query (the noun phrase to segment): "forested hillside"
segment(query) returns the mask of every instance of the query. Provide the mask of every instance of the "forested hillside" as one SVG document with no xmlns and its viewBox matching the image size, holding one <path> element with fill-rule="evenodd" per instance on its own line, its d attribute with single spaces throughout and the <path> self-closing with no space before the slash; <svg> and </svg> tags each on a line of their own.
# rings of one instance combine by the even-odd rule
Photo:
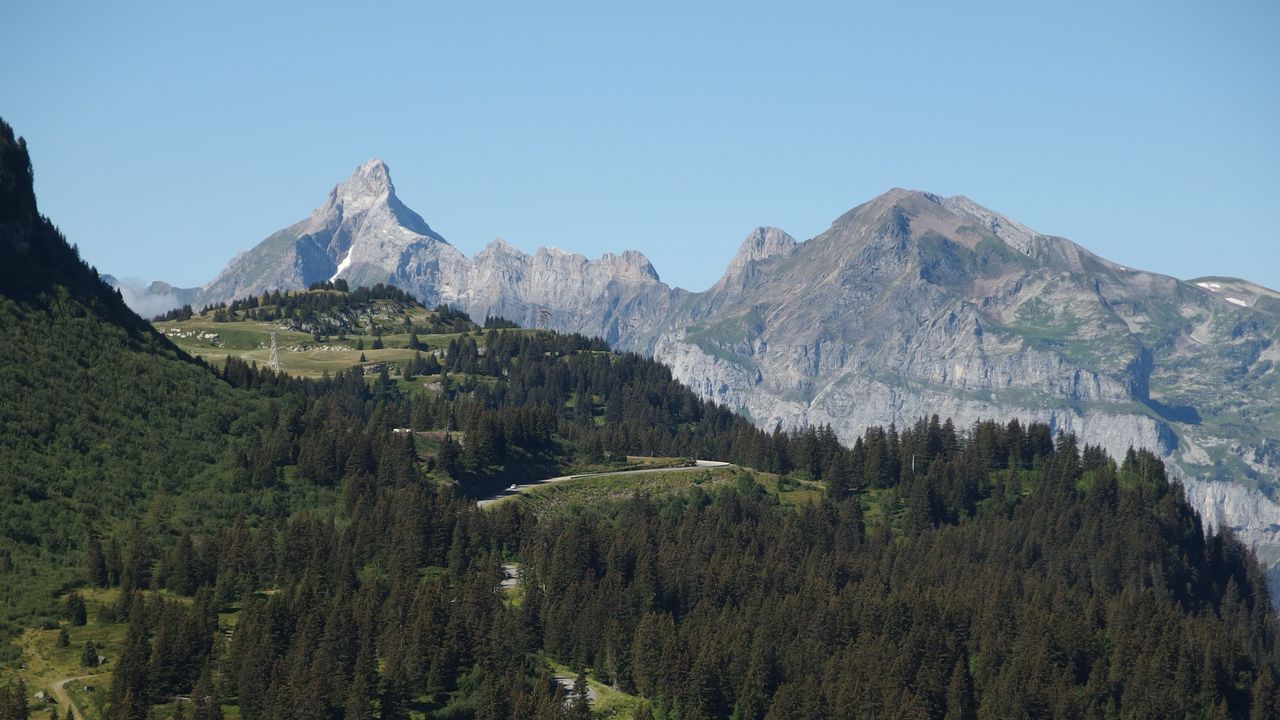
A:
<svg viewBox="0 0 1280 720">
<path fill-rule="evenodd" d="M 539 523 L 521 533 L 520 553 L 528 563 L 522 618 L 532 646 L 570 663 L 594 666 L 603 678 L 653 699 L 656 714 L 680 718 L 1274 717 L 1275 621 L 1262 573 L 1247 550 L 1230 535 L 1205 537 L 1199 521 L 1152 454 L 1134 453 L 1118 467 L 1096 449 L 1079 450 L 1070 439 L 1017 452 L 1009 442 L 1020 430 L 986 423 L 893 484 L 897 494 L 898 522 L 866 521 L 867 511 L 886 497 L 856 480 L 843 496 L 799 511 L 780 510 L 749 480 L 710 496 L 695 490 L 682 498 L 638 498 L 606 514 Z M 877 474 L 874 461 L 846 465 L 856 476 Z"/>
<path fill-rule="evenodd" d="M 7 125 L 0 123 L 0 310 L 0 342 L 5 349 L 0 372 L 0 480 L 4 507 L 0 507 L 0 603 L 5 609 L 0 632 L 9 637 L 36 614 L 47 614 L 59 590 L 83 581 L 82 563 L 67 564 L 82 553 L 91 534 L 112 530 L 115 522 L 153 510 L 176 521 L 196 490 L 214 491 L 229 469 L 230 450 L 238 446 L 265 402 L 245 393 L 237 393 L 183 355 L 125 307 L 117 293 L 103 284 L 47 219 L 38 214 L 32 192 L 32 171 L 26 148 Z M 0 656 L 12 659 L 12 646 L 6 645 Z"/>
<path fill-rule="evenodd" d="M 677 384 L 666 367 L 590 338 L 508 328 L 442 312 L 448 336 L 434 336 L 393 375 L 385 364 L 303 379 L 228 357 L 211 366 L 190 358 L 126 310 L 35 208 L 25 146 L 0 124 L 0 246 L 6 252 L 0 332 L 9 350 L 0 366 L 4 430 L 0 446 L 0 582 L 7 646 L 0 673 L 0 720 L 44 716 L 26 679 L 95 678 L 71 695 L 87 718 L 397 719 L 414 718 L 738 718 L 1277 717 L 1275 617 L 1253 555 L 1229 533 L 1208 536 L 1157 457 L 1133 452 L 1119 463 L 1041 425 L 987 422 L 960 429 L 935 416 L 905 428 L 871 428 L 849 448 L 828 428 L 770 434 Z M 620 464 L 627 455 L 713 458 L 741 465 L 736 481 L 547 509 L 513 502 L 480 511 L 474 500 L 510 483 Z M 370 291 L 327 287 L 317 296 L 260 297 L 210 312 L 263 313 L 362 310 Z M 780 503 L 764 482 L 822 481 L 827 492 L 801 507 Z"/>
<path fill-rule="evenodd" d="M 193 685 L 209 666 L 220 701 L 234 702 L 243 717 L 562 717 L 565 712 L 543 658 L 591 669 L 596 680 L 650 702 L 637 712 L 667 718 L 918 717 L 1273 717 L 1275 620 L 1257 563 L 1230 534 L 1208 537 L 1155 456 L 1136 452 L 1118 466 L 1095 448 L 1030 441 L 1044 430 L 986 424 L 961 437 L 924 422 L 887 448 L 926 447 L 920 472 L 885 478 L 875 488 L 857 480 L 821 503 L 798 510 L 780 507 L 749 477 L 709 494 L 697 488 L 676 496 L 644 497 L 594 511 L 535 516 L 515 505 L 488 514 L 415 477 L 406 445 L 380 431 L 343 464 L 345 522 L 305 512 L 276 527 L 231 529 L 181 541 L 159 558 L 151 586 L 198 595 L 192 608 L 244 607 L 227 648 L 188 643 L 176 628 L 213 623 L 208 609 L 204 620 L 135 609 L 144 596 L 134 593 L 125 645 L 137 668 L 176 664 L 175 678 L 118 674 L 112 697 L 158 702 Z M 508 559 L 522 563 L 520 603 L 504 602 L 499 565 Z M 878 463 L 849 456 L 851 477 L 878 476 Z"/>
</svg>

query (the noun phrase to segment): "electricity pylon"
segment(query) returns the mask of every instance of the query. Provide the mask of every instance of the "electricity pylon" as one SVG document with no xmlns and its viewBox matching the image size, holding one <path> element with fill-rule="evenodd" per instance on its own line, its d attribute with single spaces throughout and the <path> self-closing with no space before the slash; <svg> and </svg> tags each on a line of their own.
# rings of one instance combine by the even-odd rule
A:
<svg viewBox="0 0 1280 720">
<path fill-rule="evenodd" d="M 274 331 L 271 335 L 271 345 L 268 366 L 273 372 L 280 372 L 282 368 L 281 362 L 279 356 L 277 342 L 277 337 Z"/>
</svg>

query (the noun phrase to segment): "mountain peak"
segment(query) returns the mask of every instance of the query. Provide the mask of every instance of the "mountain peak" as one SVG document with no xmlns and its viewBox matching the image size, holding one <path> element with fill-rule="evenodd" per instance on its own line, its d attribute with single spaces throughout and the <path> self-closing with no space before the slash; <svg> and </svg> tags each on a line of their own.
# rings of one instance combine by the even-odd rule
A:
<svg viewBox="0 0 1280 720">
<path fill-rule="evenodd" d="M 344 279 L 353 285 L 384 282 L 404 269 L 415 248 L 428 248 L 427 253 L 456 252 L 424 219 L 398 199 L 387 164 L 375 157 L 358 166 L 347 179 L 332 187 L 326 200 L 305 219 L 274 233 L 249 251 L 239 254 L 200 292 L 196 302 L 210 303 L 225 302 L 269 290 L 303 288 L 317 281 Z"/>
<path fill-rule="evenodd" d="M 606 253 L 602 256 L 601 261 L 613 265 L 620 276 L 635 279 L 643 279 L 655 281 L 661 281 L 658 273 L 646 256 L 641 252 L 633 250 L 626 250 L 620 254 Z"/>
<path fill-rule="evenodd" d="M 912 233 L 932 230 L 952 238 L 973 239 L 985 234 L 993 236 L 1024 255 L 1032 255 L 1042 235 L 1020 223 L 985 207 L 962 195 L 948 197 L 929 192 L 895 187 L 845 213 L 833 223 L 833 227 L 844 227 L 846 231 L 860 228 L 883 236 L 902 237 Z M 972 232 L 980 229 L 981 234 Z"/>
<path fill-rule="evenodd" d="M 301 233 L 314 234 L 331 234 L 345 219 L 372 213 L 381 217 L 380 223 L 398 225 L 419 236 L 424 236 L 443 242 L 443 238 L 433 231 L 421 216 L 403 204 L 397 196 L 388 165 L 379 158 L 372 158 L 356 168 L 348 178 L 334 187 L 326 203 L 315 210 L 301 228 Z M 345 246 L 339 250 L 345 253 Z"/>
<path fill-rule="evenodd" d="M 334 191 L 334 200 L 341 203 L 346 212 L 354 212 L 368 205 L 394 195 L 395 191 L 387 165 L 380 159 L 375 158 L 367 161 L 358 167 L 349 178 L 338 185 Z"/>
<path fill-rule="evenodd" d="M 874 202 L 881 200 L 892 203 L 902 201 L 908 199 L 922 198 L 932 200 L 936 199 L 937 195 L 924 191 L 916 190 L 899 187 L 892 187 L 871 201 Z"/>
<path fill-rule="evenodd" d="M 870 205 L 879 206 L 883 209 L 898 208 L 910 216 L 915 217 L 927 215 L 936 217 L 948 214 L 959 215 L 967 214 L 958 210 L 953 201 L 960 199 L 981 210 L 986 210 L 963 198 L 949 198 L 929 191 L 894 188 L 871 201 Z"/>
<path fill-rule="evenodd" d="M 746 270 L 750 264 L 776 256 L 790 253 L 798 244 L 793 237 L 776 227 L 761 226 L 754 229 L 743 242 L 726 271 L 726 275 L 736 275 Z"/>
<path fill-rule="evenodd" d="M 488 243 L 476 256 L 478 259 L 481 255 L 488 256 L 524 256 L 522 251 L 509 243 L 503 237 L 496 237 Z"/>
</svg>

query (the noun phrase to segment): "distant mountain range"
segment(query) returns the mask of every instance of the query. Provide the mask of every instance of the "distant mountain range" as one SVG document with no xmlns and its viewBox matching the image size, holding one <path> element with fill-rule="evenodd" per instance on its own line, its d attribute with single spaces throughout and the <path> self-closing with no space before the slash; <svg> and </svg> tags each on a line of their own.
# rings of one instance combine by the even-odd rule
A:
<svg viewBox="0 0 1280 720">
<path fill-rule="evenodd" d="M 237 256 L 205 287 L 186 291 L 161 284 L 139 295 L 203 305 L 343 277 L 353 286 L 388 281 L 430 303 L 454 303 L 480 319 L 488 315 L 604 337 L 616 346 L 652 355 L 672 366 L 678 378 L 702 394 L 747 414 L 764 428 L 830 424 L 848 441 L 869 425 L 908 422 L 933 412 L 963 424 L 989 417 L 1041 420 L 1121 456 L 1131 446 L 1155 449 L 1185 475 L 1191 498 L 1210 521 L 1236 527 L 1269 564 L 1280 560 L 1280 506 L 1271 499 L 1280 477 L 1280 294 L 1240 279 L 1209 277 L 1186 281 L 1117 265 L 1066 239 L 1043 235 L 965 198 L 894 189 L 841 215 L 825 233 L 802 243 L 774 227 L 752 230 L 718 283 L 701 294 L 667 286 L 642 254 L 630 251 L 595 259 L 544 247 L 531 256 L 498 239 L 468 259 L 398 199 L 386 164 L 371 159 L 334 190 L 314 213 Z"/>
</svg>

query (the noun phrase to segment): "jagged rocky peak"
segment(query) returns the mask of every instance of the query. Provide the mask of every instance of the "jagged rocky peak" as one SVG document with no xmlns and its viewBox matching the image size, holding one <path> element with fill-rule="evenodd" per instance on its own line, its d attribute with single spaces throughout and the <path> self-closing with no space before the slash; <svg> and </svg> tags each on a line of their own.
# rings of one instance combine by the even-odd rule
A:
<svg viewBox="0 0 1280 720">
<path fill-rule="evenodd" d="M 787 254 L 794 250 L 797 245 L 796 239 L 777 227 L 762 226 L 754 229 L 745 239 L 728 267 L 727 274 L 736 274 L 742 272 L 752 263 Z"/>
<path fill-rule="evenodd" d="M 336 186 L 335 195 L 346 206 L 350 207 L 373 202 L 394 193 L 394 188 L 387 165 L 381 159 L 373 158 L 360 165 L 348 179 Z"/>
<path fill-rule="evenodd" d="M 347 179 L 333 188 L 326 203 L 315 210 L 302 229 L 304 233 L 330 232 L 346 219 L 368 216 L 374 216 L 376 222 L 398 225 L 414 233 L 443 242 L 443 238 L 434 232 L 420 215 L 403 204 L 396 194 L 389 168 L 381 159 L 373 158 L 360 165 Z"/>
<path fill-rule="evenodd" d="M 553 246 L 543 246 L 538 248 L 533 257 L 540 265 L 559 267 L 567 265 L 585 270 L 590 269 L 597 272 L 602 272 L 618 279 L 629 279 L 651 281 L 660 281 L 656 270 L 646 256 L 641 252 L 630 250 L 619 253 L 604 253 L 600 258 L 592 260 L 579 253 L 567 251 Z"/>
<path fill-rule="evenodd" d="M 344 181 L 335 186 L 331 191 L 325 204 L 316 209 L 312 217 L 342 217 L 367 212 L 376 205 L 385 204 L 394 194 L 394 186 L 391 180 L 389 169 L 382 160 L 375 158 L 367 161 L 361 165 Z"/>
<path fill-rule="evenodd" d="M 401 274 L 434 274 L 442 262 L 448 264 L 462 256 L 428 225 L 423 218 L 398 200 L 387 164 L 375 158 L 360 165 L 348 178 L 331 189 L 326 200 L 305 219 L 275 233 L 250 250 L 235 257 L 219 275 L 199 292 L 198 302 L 206 304 L 224 302 L 269 290 L 302 288 L 317 281 L 343 279 L 355 285 L 408 280 Z"/>
<path fill-rule="evenodd" d="M 573 269 L 569 272 L 583 272 L 590 268 L 607 274 L 618 279 L 659 280 L 658 274 L 646 256 L 636 251 L 626 251 L 620 254 L 606 253 L 596 260 L 592 260 L 581 254 L 569 252 L 555 247 L 541 247 L 531 256 L 499 237 L 491 241 L 475 255 L 474 262 L 482 265 L 495 262 L 514 262 Z"/>
<path fill-rule="evenodd" d="M 522 257 L 526 255 L 524 252 L 509 243 L 501 237 L 497 237 L 491 241 L 475 256 L 478 261 L 483 256 L 517 256 Z"/>
<path fill-rule="evenodd" d="M 599 262 L 613 270 L 617 277 L 621 279 L 660 281 L 659 276 L 655 268 L 643 253 L 632 250 L 627 250 L 620 254 L 606 253 L 602 256 Z"/>
</svg>

